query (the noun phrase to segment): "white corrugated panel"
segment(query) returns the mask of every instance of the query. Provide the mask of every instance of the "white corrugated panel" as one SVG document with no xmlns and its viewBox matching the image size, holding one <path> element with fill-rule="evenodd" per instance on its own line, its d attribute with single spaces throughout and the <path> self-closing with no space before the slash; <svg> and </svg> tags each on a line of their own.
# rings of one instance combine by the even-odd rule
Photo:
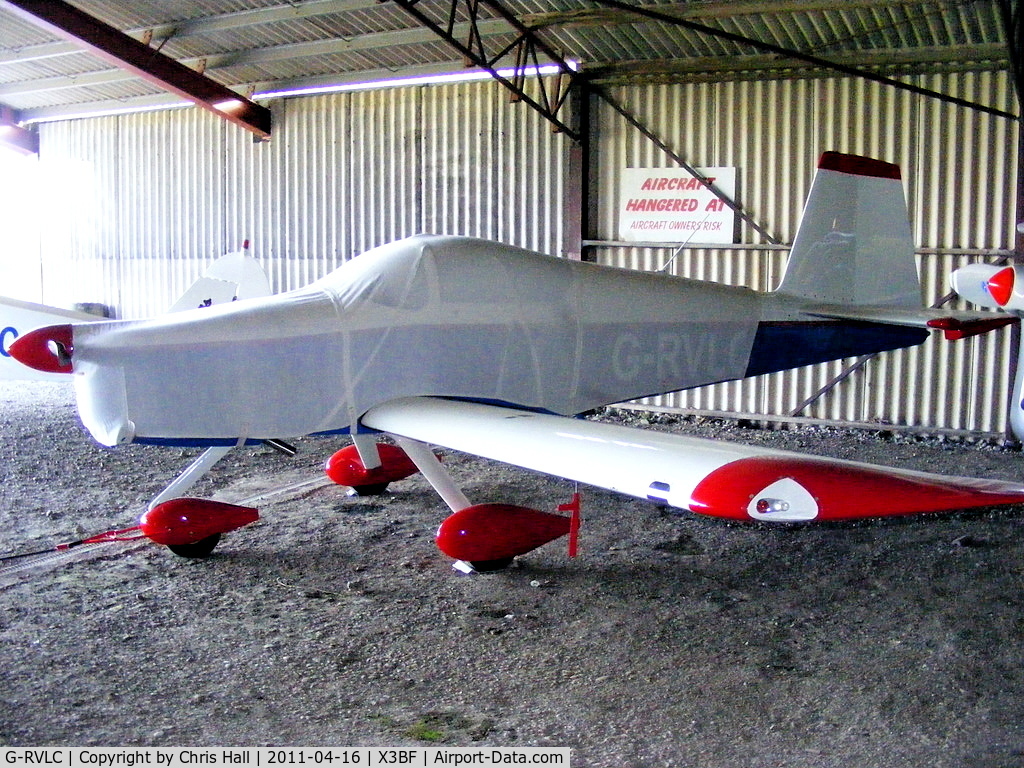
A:
<svg viewBox="0 0 1024 768">
<path fill-rule="evenodd" d="M 121 280 L 117 258 L 119 239 L 117 228 L 119 200 L 117 158 L 119 137 L 117 121 L 111 117 L 96 120 L 67 122 L 41 126 L 40 166 L 43 179 L 41 207 L 47 212 L 40 229 L 42 273 L 42 302 L 67 307 L 77 302 L 96 302 L 114 306 L 119 305 Z"/>
<path fill-rule="evenodd" d="M 550 132 L 545 121 L 524 105 L 509 105 L 504 91 L 494 83 L 477 83 L 357 92 L 273 101 L 274 133 L 270 143 L 253 143 L 250 134 L 198 109 L 182 109 L 41 125 L 42 154 L 64 185 L 53 193 L 65 212 L 44 238 L 42 254 L 55 302 L 98 301 L 115 307 L 121 317 L 140 317 L 163 310 L 219 255 L 238 248 L 247 238 L 278 291 L 296 288 L 318 278 L 348 258 L 378 245 L 421 232 L 482 236 L 554 254 L 561 254 L 562 177 L 568 140 Z"/>
<path fill-rule="evenodd" d="M 1017 126 L 1013 122 L 863 80 L 829 78 L 782 81 L 771 80 L 665 85 L 616 89 L 614 97 L 693 166 L 737 166 L 737 200 L 755 220 L 783 242 L 791 242 L 820 152 L 833 150 L 877 157 L 901 165 L 919 254 L 923 300 L 930 305 L 949 292 L 949 273 L 958 266 L 1012 247 L 1017 173 Z M 1006 429 L 1010 333 L 1002 331 L 979 338 L 951 343 L 935 337 L 917 349 L 881 354 L 798 414 L 834 422 L 891 424 L 914 427 L 998 433 Z M 854 361 L 840 361 L 641 401 L 656 407 L 787 418 Z M 603 191 L 598 238 L 617 241 L 618 173 L 626 167 L 670 167 L 676 164 L 609 109 L 603 108 L 600 177 Z M 786 254 L 747 247 L 706 249 L 694 246 L 681 250 L 674 272 L 765 290 L 776 287 Z M 970 72 L 917 78 L 924 87 L 1012 111 L 1015 98 L 1005 72 Z M 596 252 L 600 262 L 643 269 L 657 268 L 672 254 L 671 248 L 601 247 Z M 757 244 L 764 238 L 743 226 L 742 243 Z"/>
<path fill-rule="evenodd" d="M 482 236 L 560 255 L 565 140 L 525 106 L 508 104 L 505 92 L 490 82 L 318 96 L 274 102 L 274 139 L 255 145 L 247 133 L 198 110 L 180 110 L 41 125 L 42 156 L 59 184 L 51 185 L 54 220 L 42 237 L 45 299 L 57 303 L 97 300 L 130 317 L 159 311 L 214 258 L 249 237 L 278 291 L 298 287 L 369 247 L 422 231 Z M 665 85 L 614 89 L 616 98 L 693 165 L 738 167 L 738 202 L 776 238 L 790 243 L 821 150 L 863 153 L 901 164 L 919 247 L 925 299 L 931 302 L 948 292 L 948 272 L 956 263 L 1012 246 L 1017 170 L 1017 126 L 1012 122 L 859 80 L 830 78 Z M 998 432 L 1004 428 L 1008 332 L 950 345 L 931 340 L 918 349 L 882 355 L 804 410 L 802 415 L 842 422 L 876 422 L 933 428 Z M 666 407 L 785 417 L 843 370 L 846 361 L 656 398 L 651 403 Z M 599 238 L 615 241 L 619 170 L 628 167 L 667 167 L 674 164 L 609 109 L 601 109 Z M 672 269 L 681 274 L 771 290 L 780 277 L 785 253 L 759 247 L 698 247 L 682 251 Z M 925 86 L 1011 110 L 1014 96 L 1006 72 L 972 72 L 917 78 Z M 653 270 L 666 262 L 672 250 L 644 246 L 598 249 L 600 262 Z M 751 246 L 766 240 L 743 226 L 741 243 Z"/>
</svg>

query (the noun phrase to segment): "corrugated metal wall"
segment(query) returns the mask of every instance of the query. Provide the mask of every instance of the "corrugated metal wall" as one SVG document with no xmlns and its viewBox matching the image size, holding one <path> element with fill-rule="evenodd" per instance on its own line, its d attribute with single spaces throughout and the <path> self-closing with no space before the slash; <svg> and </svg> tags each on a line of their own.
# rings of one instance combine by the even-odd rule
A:
<svg viewBox="0 0 1024 768">
<path fill-rule="evenodd" d="M 782 243 L 791 242 L 820 152 L 834 150 L 877 157 L 901 164 L 918 252 L 924 301 L 931 305 L 949 293 L 949 275 L 956 267 L 1012 250 L 1017 178 L 1017 126 L 1010 121 L 862 80 L 830 78 L 681 84 L 617 89 L 614 96 L 693 166 L 738 166 L 738 203 Z M 811 405 L 799 411 L 799 416 L 849 423 L 882 423 L 956 431 L 1004 432 L 1009 388 L 1010 331 L 1003 331 L 951 344 L 937 336 L 916 349 L 880 355 Z M 646 406 L 787 418 L 853 362 L 838 362 L 643 400 Z M 742 241 L 755 247 L 684 248 L 672 266 L 673 273 L 769 290 L 778 285 L 787 251 L 765 247 L 762 238 L 744 226 Z M 612 112 L 604 108 L 599 153 L 602 192 L 599 239 L 617 241 L 618 173 L 625 167 L 671 167 L 675 163 Z M 916 78 L 920 86 L 1013 111 L 1015 100 L 1007 74 L 1000 72 L 972 72 Z M 595 249 L 600 263 L 656 270 L 674 251 L 663 248 L 611 246 Z"/>
<path fill-rule="evenodd" d="M 301 287 L 344 261 L 374 246 L 424 231 L 486 237 L 554 254 L 561 254 L 561 184 L 567 139 L 549 131 L 545 122 L 524 106 L 509 105 L 503 91 L 487 82 L 371 91 L 274 101 L 275 135 L 270 143 L 254 144 L 249 134 L 194 108 L 41 125 L 41 160 L 48 173 L 62 180 L 52 225 L 43 239 L 44 301 L 64 305 L 88 300 L 113 305 L 121 317 L 144 317 L 170 305 L 216 256 L 236 248 L 248 237 L 277 291 Z"/>
<path fill-rule="evenodd" d="M 445 232 L 487 237 L 554 254 L 562 253 L 561 214 L 566 141 L 526 107 L 509 105 L 502 91 L 489 82 L 302 98 L 275 102 L 275 136 L 269 144 L 253 144 L 248 134 L 195 109 L 63 122 L 41 126 L 42 157 L 53 213 L 42 236 L 44 300 L 58 305 L 91 300 L 115 306 L 122 317 L 146 316 L 170 304 L 213 258 L 250 238 L 277 291 L 299 287 L 372 246 L 418 232 Z M 619 88 L 614 95 L 694 166 L 738 166 L 738 202 L 782 242 L 791 242 L 819 153 L 829 149 L 876 156 L 902 165 L 920 259 L 924 298 L 930 304 L 946 294 L 952 268 L 1012 247 L 1017 170 L 1017 128 L 1010 122 L 861 80 L 831 78 L 703 83 Z M 878 357 L 799 415 L 839 422 L 889 423 L 916 427 L 997 433 L 1006 429 L 1008 331 L 952 344 L 934 340 L 917 349 Z M 844 369 L 846 361 L 650 399 L 652 406 L 785 418 Z M 676 273 L 767 290 L 777 285 L 787 254 L 744 228 L 743 247 L 686 248 L 672 267 Z M 615 241 L 619 170 L 626 167 L 665 167 L 673 163 L 610 110 L 600 111 L 600 238 Z M 1012 110 L 1014 99 L 1008 76 L 998 71 L 917 77 L 920 85 Z M 655 270 L 670 256 L 670 249 L 631 246 L 598 248 L 601 263 Z"/>
</svg>

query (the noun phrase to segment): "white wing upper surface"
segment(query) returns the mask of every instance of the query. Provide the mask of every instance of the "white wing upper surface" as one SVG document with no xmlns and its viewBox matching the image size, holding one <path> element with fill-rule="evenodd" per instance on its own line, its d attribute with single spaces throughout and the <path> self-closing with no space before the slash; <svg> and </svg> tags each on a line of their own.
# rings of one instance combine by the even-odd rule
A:
<svg viewBox="0 0 1024 768">
<path fill-rule="evenodd" d="M 1024 485 L 1009 482 L 954 478 L 691 437 L 475 403 L 420 397 L 393 401 L 371 409 L 361 421 L 370 428 L 427 443 L 432 443 L 699 513 L 744 520 L 782 522 L 886 516 L 1024 502 Z"/>
<path fill-rule="evenodd" d="M 677 507 L 688 508 L 691 494 L 696 484 L 713 470 L 743 457 L 769 453 L 747 446 L 630 428 L 622 426 L 474 403 L 419 397 L 394 401 L 372 409 L 361 421 L 371 428 L 556 475 L 641 498 L 655 498 Z"/>
</svg>

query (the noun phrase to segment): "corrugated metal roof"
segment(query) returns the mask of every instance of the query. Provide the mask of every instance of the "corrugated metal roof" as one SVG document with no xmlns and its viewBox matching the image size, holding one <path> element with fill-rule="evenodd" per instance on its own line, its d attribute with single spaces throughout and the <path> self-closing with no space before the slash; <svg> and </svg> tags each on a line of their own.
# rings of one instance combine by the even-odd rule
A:
<svg viewBox="0 0 1024 768">
<path fill-rule="evenodd" d="M 378 79 L 382 72 L 420 72 L 459 61 L 459 54 L 394 3 L 369 0 L 197 0 L 169 3 L 158 0 L 75 0 L 78 8 L 138 38 L 152 30 L 152 46 L 242 93 L 285 89 L 294 85 Z M 787 2 L 712 2 L 636 3 L 707 27 L 806 54 L 898 72 L 961 67 L 1007 69 L 1009 59 L 1000 11 L 995 0 L 904 2 L 791 0 Z M 645 17 L 589 0 L 502 0 L 503 5 L 554 49 L 606 81 L 641 79 L 683 80 L 726 72 L 807 71 L 807 67 L 738 40 Z M 22 20 L 0 4 L 0 104 L 12 107 L 23 121 L 75 113 L 75 105 L 126 107 L 179 100 L 148 83 L 112 69 L 111 65 Z M 454 15 L 457 34 L 469 38 L 467 0 L 420 0 L 417 7 L 443 24 Z M 489 51 L 499 51 L 516 37 L 482 2 L 479 7 L 480 33 Z"/>
</svg>

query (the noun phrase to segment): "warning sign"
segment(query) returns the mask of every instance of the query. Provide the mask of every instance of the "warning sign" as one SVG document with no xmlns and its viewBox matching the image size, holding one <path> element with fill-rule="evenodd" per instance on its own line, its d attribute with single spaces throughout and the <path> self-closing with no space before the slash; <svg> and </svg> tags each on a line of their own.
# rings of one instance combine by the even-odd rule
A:
<svg viewBox="0 0 1024 768">
<path fill-rule="evenodd" d="M 627 168 L 622 172 L 620 188 L 619 234 L 621 240 L 635 242 L 645 241 L 709 243 L 733 243 L 735 212 L 695 177 L 683 169 L 651 169 Z M 717 167 L 696 169 L 718 189 L 731 199 L 735 194 L 736 167 Z"/>
</svg>

